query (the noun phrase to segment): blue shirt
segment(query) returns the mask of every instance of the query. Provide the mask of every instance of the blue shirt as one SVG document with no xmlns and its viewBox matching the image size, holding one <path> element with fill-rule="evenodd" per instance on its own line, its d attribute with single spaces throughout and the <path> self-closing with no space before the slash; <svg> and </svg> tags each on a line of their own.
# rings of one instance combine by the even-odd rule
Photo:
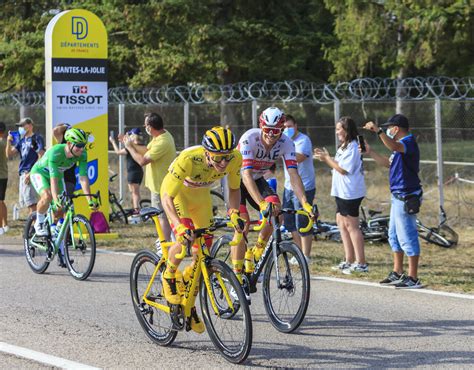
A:
<svg viewBox="0 0 474 370">
<path fill-rule="evenodd" d="M 293 140 L 295 145 L 295 149 L 296 153 L 302 154 L 306 157 L 304 161 L 300 162 L 297 166 L 298 172 L 301 178 L 305 191 L 312 190 L 316 188 L 315 181 L 315 174 L 312 155 L 312 144 L 310 138 L 306 135 L 300 132 L 298 132 L 297 136 Z M 284 187 L 290 190 L 292 189 L 288 172 L 285 166 L 284 168 L 285 174 L 285 183 Z"/>
<path fill-rule="evenodd" d="M 45 146 L 44 140 L 41 135 L 35 133 L 29 137 L 22 137 L 15 147 L 19 154 L 20 154 L 19 173 L 25 172 L 29 172 L 38 159 L 38 153 L 43 150 L 44 150 Z"/>
<path fill-rule="evenodd" d="M 398 193 L 402 195 L 406 195 L 421 190 L 421 183 L 418 175 L 419 171 L 420 155 L 419 148 L 413 134 L 408 135 L 400 140 L 405 149 L 405 153 L 393 152 L 390 158 L 390 176 L 389 174 L 390 190 L 393 193 Z"/>
</svg>

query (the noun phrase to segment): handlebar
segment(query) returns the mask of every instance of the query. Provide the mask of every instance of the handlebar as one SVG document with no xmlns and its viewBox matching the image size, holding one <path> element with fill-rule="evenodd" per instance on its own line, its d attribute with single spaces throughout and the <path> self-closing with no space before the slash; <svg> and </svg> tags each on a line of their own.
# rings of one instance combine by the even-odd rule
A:
<svg viewBox="0 0 474 370">
<path fill-rule="evenodd" d="M 299 232 L 304 233 L 309 232 L 312 228 L 314 223 L 313 219 L 309 215 L 309 213 L 302 209 L 298 210 L 289 209 L 281 209 L 276 217 L 284 213 L 289 214 L 297 214 L 302 215 L 308 218 L 308 223 L 305 227 L 299 228 Z M 253 227 L 254 231 L 261 231 L 267 224 L 272 213 L 273 204 L 269 203 L 268 208 L 261 212 L 262 217 L 261 224 Z M 318 210 L 317 205 L 313 205 L 312 213 L 317 217 L 318 215 Z"/>
<path fill-rule="evenodd" d="M 59 196 L 59 200 L 62 204 L 63 203 L 67 200 L 72 200 L 76 198 L 88 196 L 98 199 L 99 205 L 101 205 L 101 198 L 100 191 L 95 192 L 97 193 L 87 194 L 82 194 L 84 193 L 78 194 L 74 194 L 68 195 L 64 190 Z"/>
</svg>

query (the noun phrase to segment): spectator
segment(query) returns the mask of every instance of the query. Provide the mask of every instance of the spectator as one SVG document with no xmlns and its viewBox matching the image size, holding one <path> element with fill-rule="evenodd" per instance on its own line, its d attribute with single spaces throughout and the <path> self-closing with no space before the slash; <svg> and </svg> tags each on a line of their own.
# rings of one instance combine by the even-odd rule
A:
<svg viewBox="0 0 474 370">
<path fill-rule="evenodd" d="M 117 155 L 126 155 L 127 173 L 127 180 L 130 191 L 132 195 L 132 203 L 134 210 L 134 214 L 139 214 L 140 202 L 140 188 L 143 178 L 143 169 L 133 158 L 127 149 L 120 149 L 112 135 L 109 139 Z M 140 128 L 135 128 L 127 132 L 131 141 L 139 153 L 144 154 L 148 148 L 143 144 L 144 140 Z M 118 135 L 118 141 L 123 142 L 124 135 Z"/>
<path fill-rule="evenodd" d="M 19 153 L 20 157 L 19 172 L 20 179 L 19 182 L 19 199 L 20 207 L 28 207 L 30 214 L 36 210 L 37 198 L 37 194 L 30 181 L 30 173 L 31 169 L 38 159 L 41 158 L 45 151 L 45 146 L 43 137 L 41 135 L 34 133 L 34 123 L 31 118 L 25 117 L 18 123 L 16 125 L 20 134 L 20 140 L 13 147 L 13 138 L 11 134 L 8 135 L 6 150 L 7 156 L 11 157 Z"/>
<path fill-rule="evenodd" d="M 72 167 L 64 171 L 64 180 L 66 193 L 71 196 L 74 192 L 76 187 L 76 163 Z M 72 127 L 72 126 L 66 123 L 59 123 L 53 130 L 53 135 L 57 142 L 61 144 L 65 144 L 66 142 L 64 135 L 66 131 Z"/>
<path fill-rule="evenodd" d="M 9 228 L 7 220 L 7 209 L 4 200 L 7 186 L 8 176 L 8 170 L 6 152 L 6 141 L 4 137 L 5 136 L 6 126 L 4 122 L 0 122 L 0 235 L 8 232 Z"/>
<path fill-rule="evenodd" d="M 298 171 L 304 186 L 307 201 L 312 205 L 315 195 L 315 175 L 312 154 L 312 144 L 310 138 L 306 135 L 298 131 L 297 122 L 293 116 L 287 114 L 286 118 L 284 134 L 292 140 L 295 144 L 296 158 Z M 297 230 L 307 225 L 308 221 L 306 217 L 284 214 L 284 224 L 287 230 L 291 232 L 295 243 L 299 246 L 305 256 L 309 265 L 310 262 L 311 249 L 313 236 L 311 231 L 305 233 L 301 233 Z M 303 208 L 292 189 L 288 172 L 285 166 L 284 170 L 285 178 L 283 201 L 283 208 L 288 208 L 296 210 Z M 289 261 L 297 263 L 295 258 Z"/>
<path fill-rule="evenodd" d="M 389 179 L 391 195 L 391 205 L 389 231 L 389 243 L 393 252 L 394 263 L 393 270 L 385 279 L 379 282 L 383 285 L 393 285 L 397 288 L 422 288 L 421 281 L 417 278 L 420 248 L 416 223 L 416 213 L 418 213 L 421 201 L 422 191 L 421 183 L 418 174 L 419 170 L 420 154 L 416 139 L 409 131 L 409 121 L 403 114 L 395 114 L 381 127 L 387 127 L 386 132 L 375 123 L 371 121 L 365 124 L 364 129 L 376 132 L 386 147 L 393 152 L 390 158 L 380 155 L 374 151 L 366 143 L 366 152 L 379 164 L 389 169 Z M 408 276 L 403 271 L 403 262 L 404 254 L 408 255 Z"/>
<path fill-rule="evenodd" d="M 153 207 L 163 209 L 160 196 L 160 188 L 169 166 L 176 156 L 176 149 L 173 137 L 164 127 L 162 117 L 156 113 L 149 113 L 145 115 L 144 126 L 146 131 L 152 138 L 151 142 L 147 145 L 147 150 L 144 154 L 140 152 L 140 147 L 133 143 L 129 134 L 124 135 L 122 142 L 134 160 L 142 167 L 146 166 L 145 181 L 145 186 L 151 191 L 151 202 Z M 170 240 L 171 228 L 164 212 L 160 216 L 160 223 L 164 233 L 165 239 Z"/>
<path fill-rule="evenodd" d="M 340 231 L 345 253 L 345 260 L 338 265 L 333 267 L 334 270 L 339 270 L 346 274 L 351 274 L 352 272 L 365 273 L 369 271 L 365 258 L 364 247 L 364 239 L 359 226 L 359 207 L 366 194 L 366 190 L 364 178 L 362 157 L 358 149 L 357 137 L 358 133 L 356 125 L 353 119 L 349 117 L 341 117 L 336 126 L 336 134 L 339 145 L 335 158 L 331 158 L 326 148 L 314 150 L 315 157 L 332 168 L 332 179 L 331 196 L 335 196 L 336 206 L 336 221 Z"/>
</svg>

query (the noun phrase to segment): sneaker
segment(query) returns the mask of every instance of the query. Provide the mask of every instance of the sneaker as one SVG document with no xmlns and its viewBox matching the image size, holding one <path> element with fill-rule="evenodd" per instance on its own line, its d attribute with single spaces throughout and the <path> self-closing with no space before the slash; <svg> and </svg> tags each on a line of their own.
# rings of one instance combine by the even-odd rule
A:
<svg viewBox="0 0 474 370">
<path fill-rule="evenodd" d="M 9 230 L 10 229 L 8 225 L 7 225 L 3 227 L 3 233 L 7 233 Z"/>
<path fill-rule="evenodd" d="M 413 277 L 407 276 L 404 279 L 396 284 L 394 284 L 395 288 L 400 289 L 418 289 L 424 287 L 421 283 L 420 279 L 414 279 Z"/>
<path fill-rule="evenodd" d="M 369 273 L 368 264 L 353 263 L 355 264 L 351 264 L 348 268 L 343 269 L 342 272 L 344 274 L 349 275 L 353 273 Z"/>
<path fill-rule="evenodd" d="M 0 235 L 3 235 L 4 233 L 4 228 L 0 227 Z"/>
<path fill-rule="evenodd" d="M 40 237 L 44 237 L 48 235 L 48 231 L 46 227 L 45 228 L 45 223 L 35 223 L 34 227 L 35 229 L 36 235 Z"/>
<path fill-rule="evenodd" d="M 393 271 L 389 273 L 389 275 L 384 280 L 380 281 L 380 284 L 383 285 L 394 285 L 400 282 L 406 278 L 406 276 L 403 272 L 401 275 L 396 272 Z"/>
<path fill-rule="evenodd" d="M 204 332 L 205 331 L 205 327 L 202 321 L 199 317 L 196 310 L 196 306 L 191 309 L 191 319 L 190 323 L 191 329 L 195 332 L 200 334 Z"/>
<path fill-rule="evenodd" d="M 341 270 L 341 271 L 350 267 L 351 265 L 352 264 L 346 261 L 342 261 L 337 265 L 330 268 L 334 271 L 338 271 Z"/>
<path fill-rule="evenodd" d="M 166 278 L 162 275 L 162 280 L 163 290 L 165 298 L 169 304 L 177 305 L 181 303 L 181 296 L 178 291 L 177 285 L 176 278 Z"/>
</svg>

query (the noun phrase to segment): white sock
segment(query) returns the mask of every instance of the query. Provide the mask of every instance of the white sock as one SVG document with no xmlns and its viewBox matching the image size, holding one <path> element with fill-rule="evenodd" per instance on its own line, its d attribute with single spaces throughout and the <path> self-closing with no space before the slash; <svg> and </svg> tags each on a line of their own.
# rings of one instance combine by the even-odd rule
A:
<svg viewBox="0 0 474 370">
<path fill-rule="evenodd" d="M 46 215 L 46 214 L 37 213 L 36 223 L 41 224 L 39 223 L 44 223 L 44 222 Z"/>
</svg>

